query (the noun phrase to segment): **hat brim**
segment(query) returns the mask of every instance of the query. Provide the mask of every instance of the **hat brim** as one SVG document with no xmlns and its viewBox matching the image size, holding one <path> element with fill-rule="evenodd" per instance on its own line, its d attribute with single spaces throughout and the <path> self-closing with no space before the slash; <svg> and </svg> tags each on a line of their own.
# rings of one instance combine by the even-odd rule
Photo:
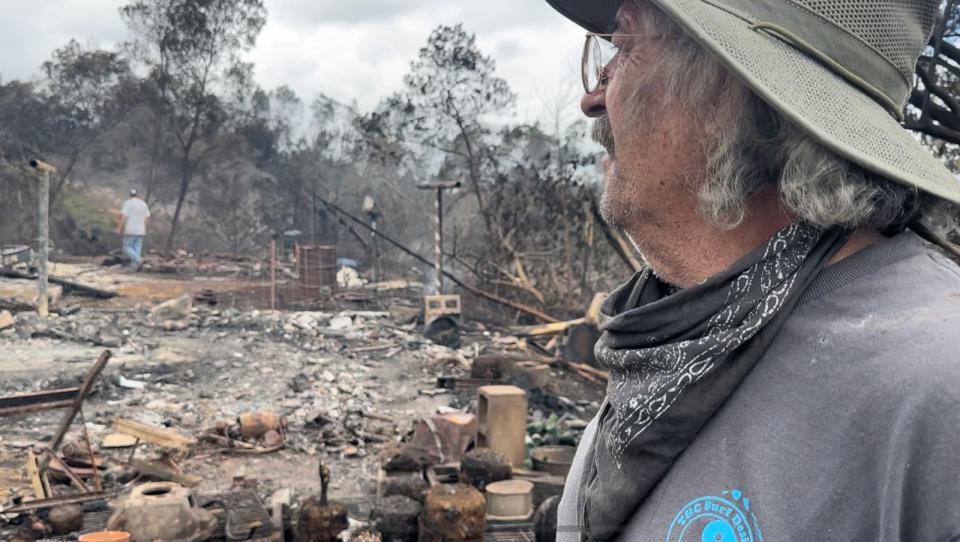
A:
<svg viewBox="0 0 960 542">
<path fill-rule="evenodd" d="M 960 205 L 960 181 L 882 106 L 820 62 L 781 40 L 751 27 L 756 22 L 741 14 L 735 14 L 705 0 L 651 0 L 699 43 L 714 54 L 761 98 L 822 145 L 862 167 L 895 182 L 914 187 Z M 614 6 L 613 17 L 622 1 L 604 0 L 602 10 L 596 4 L 573 0 L 548 0 L 558 10 L 591 31 L 608 31 L 612 19 L 609 6 Z"/>
<path fill-rule="evenodd" d="M 551 6 L 572 21 L 591 32 L 600 33 L 610 33 L 613 29 L 613 23 L 620 6 L 624 0 L 546 0 Z"/>
</svg>

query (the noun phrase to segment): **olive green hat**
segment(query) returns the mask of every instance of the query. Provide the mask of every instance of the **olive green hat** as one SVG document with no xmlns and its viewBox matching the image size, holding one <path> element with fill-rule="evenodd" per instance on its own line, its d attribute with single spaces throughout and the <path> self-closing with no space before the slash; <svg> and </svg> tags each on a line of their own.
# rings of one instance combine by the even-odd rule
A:
<svg viewBox="0 0 960 542">
<path fill-rule="evenodd" d="M 940 0 L 649 0 L 677 22 L 691 37 L 716 56 L 760 97 L 823 145 L 851 161 L 890 180 L 909 185 L 955 203 L 960 203 L 960 182 L 914 136 L 899 124 L 912 87 L 916 63 L 927 44 L 940 12 Z M 554 8 L 591 32 L 608 33 L 623 0 L 547 0 Z"/>
</svg>

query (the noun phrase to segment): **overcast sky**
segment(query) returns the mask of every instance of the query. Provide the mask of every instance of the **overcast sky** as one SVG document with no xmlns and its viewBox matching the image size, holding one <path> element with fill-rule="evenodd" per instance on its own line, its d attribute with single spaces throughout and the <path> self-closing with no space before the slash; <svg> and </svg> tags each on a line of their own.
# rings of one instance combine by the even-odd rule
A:
<svg viewBox="0 0 960 542">
<path fill-rule="evenodd" d="M 517 120 L 530 122 L 538 120 L 552 121 L 559 102 L 564 104 L 565 122 L 576 118 L 578 70 L 583 31 L 559 16 L 541 0 L 264 0 L 269 12 L 269 21 L 248 59 L 255 62 L 258 83 L 268 90 L 287 83 L 307 102 L 321 92 L 347 103 L 355 100 L 362 110 L 369 110 L 382 98 L 399 87 L 411 61 L 435 25 L 463 22 L 468 31 L 477 34 L 481 49 L 496 58 L 498 74 L 506 79 L 518 97 Z M 49 57 L 50 52 L 73 38 L 88 46 L 111 48 L 126 37 L 126 30 L 117 12 L 123 0 L 0 0 L 0 76 L 3 80 L 38 78 L 40 64 Z"/>
</svg>

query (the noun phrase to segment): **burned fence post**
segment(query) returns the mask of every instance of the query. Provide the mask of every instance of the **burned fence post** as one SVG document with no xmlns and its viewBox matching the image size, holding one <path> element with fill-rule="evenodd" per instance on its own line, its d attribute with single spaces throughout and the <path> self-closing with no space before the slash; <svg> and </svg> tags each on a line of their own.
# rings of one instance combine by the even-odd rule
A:
<svg viewBox="0 0 960 542">
<path fill-rule="evenodd" d="M 56 172 L 56 168 L 39 160 L 31 160 L 30 165 L 41 173 L 38 201 L 38 240 L 39 256 L 38 293 L 37 310 L 41 319 L 46 320 L 49 315 L 49 304 L 47 294 L 49 246 L 49 196 L 50 174 Z"/>
</svg>

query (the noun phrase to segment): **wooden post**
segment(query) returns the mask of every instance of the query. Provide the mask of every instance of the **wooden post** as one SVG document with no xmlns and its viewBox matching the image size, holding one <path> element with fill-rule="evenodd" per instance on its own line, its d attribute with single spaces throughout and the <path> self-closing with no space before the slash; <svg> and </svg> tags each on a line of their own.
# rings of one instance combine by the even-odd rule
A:
<svg viewBox="0 0 960 542">
<path fill-rule="evenodd" d="M 271 310 L 277 310 L 276 281 L 276 268 L 277 264 L 276 259 L 276 241 L 272 239 L 271 244 L 271 286 L 270 290 L 271 300 Z"/>
<path fill-rule="evenodd" d="M 443 259 L 442 255 L 443 245 L 443 189 L 438 187 L 436 202 L 436 222 L 435 245 L 437 294 L 442 296 L 443 292 Z"/>
<path fill-rule="evenodd" d="M 50 175 L 57 170 L 50 165 L 38 160 L 31 160 L 30 165 L 41 172 L 38 202 L 38 244 L 40 263 L 38 278 L 38 293 L 37 308 L 39 317 L 43 320 L 47 319 L 49 315 L 48 282 L 49 236 L 49 197 Z"/>
<path fill-rule="evenodd" d="M 442 295 L 442 286 L 444 273 L 443 268 L 443 200 L 443 190 L 459 188 L 462 184 L 458 181 L 453 182 L 443 181 L 437 181 L 418 185 L 419 189 L 436 191 L 436 205 L 434 221 L 435 225 L 435 259 L 434 263 L 436 276 L 437 295 Z M 375 228 L 373 233 L 376 234 Z"/>
</svg>

